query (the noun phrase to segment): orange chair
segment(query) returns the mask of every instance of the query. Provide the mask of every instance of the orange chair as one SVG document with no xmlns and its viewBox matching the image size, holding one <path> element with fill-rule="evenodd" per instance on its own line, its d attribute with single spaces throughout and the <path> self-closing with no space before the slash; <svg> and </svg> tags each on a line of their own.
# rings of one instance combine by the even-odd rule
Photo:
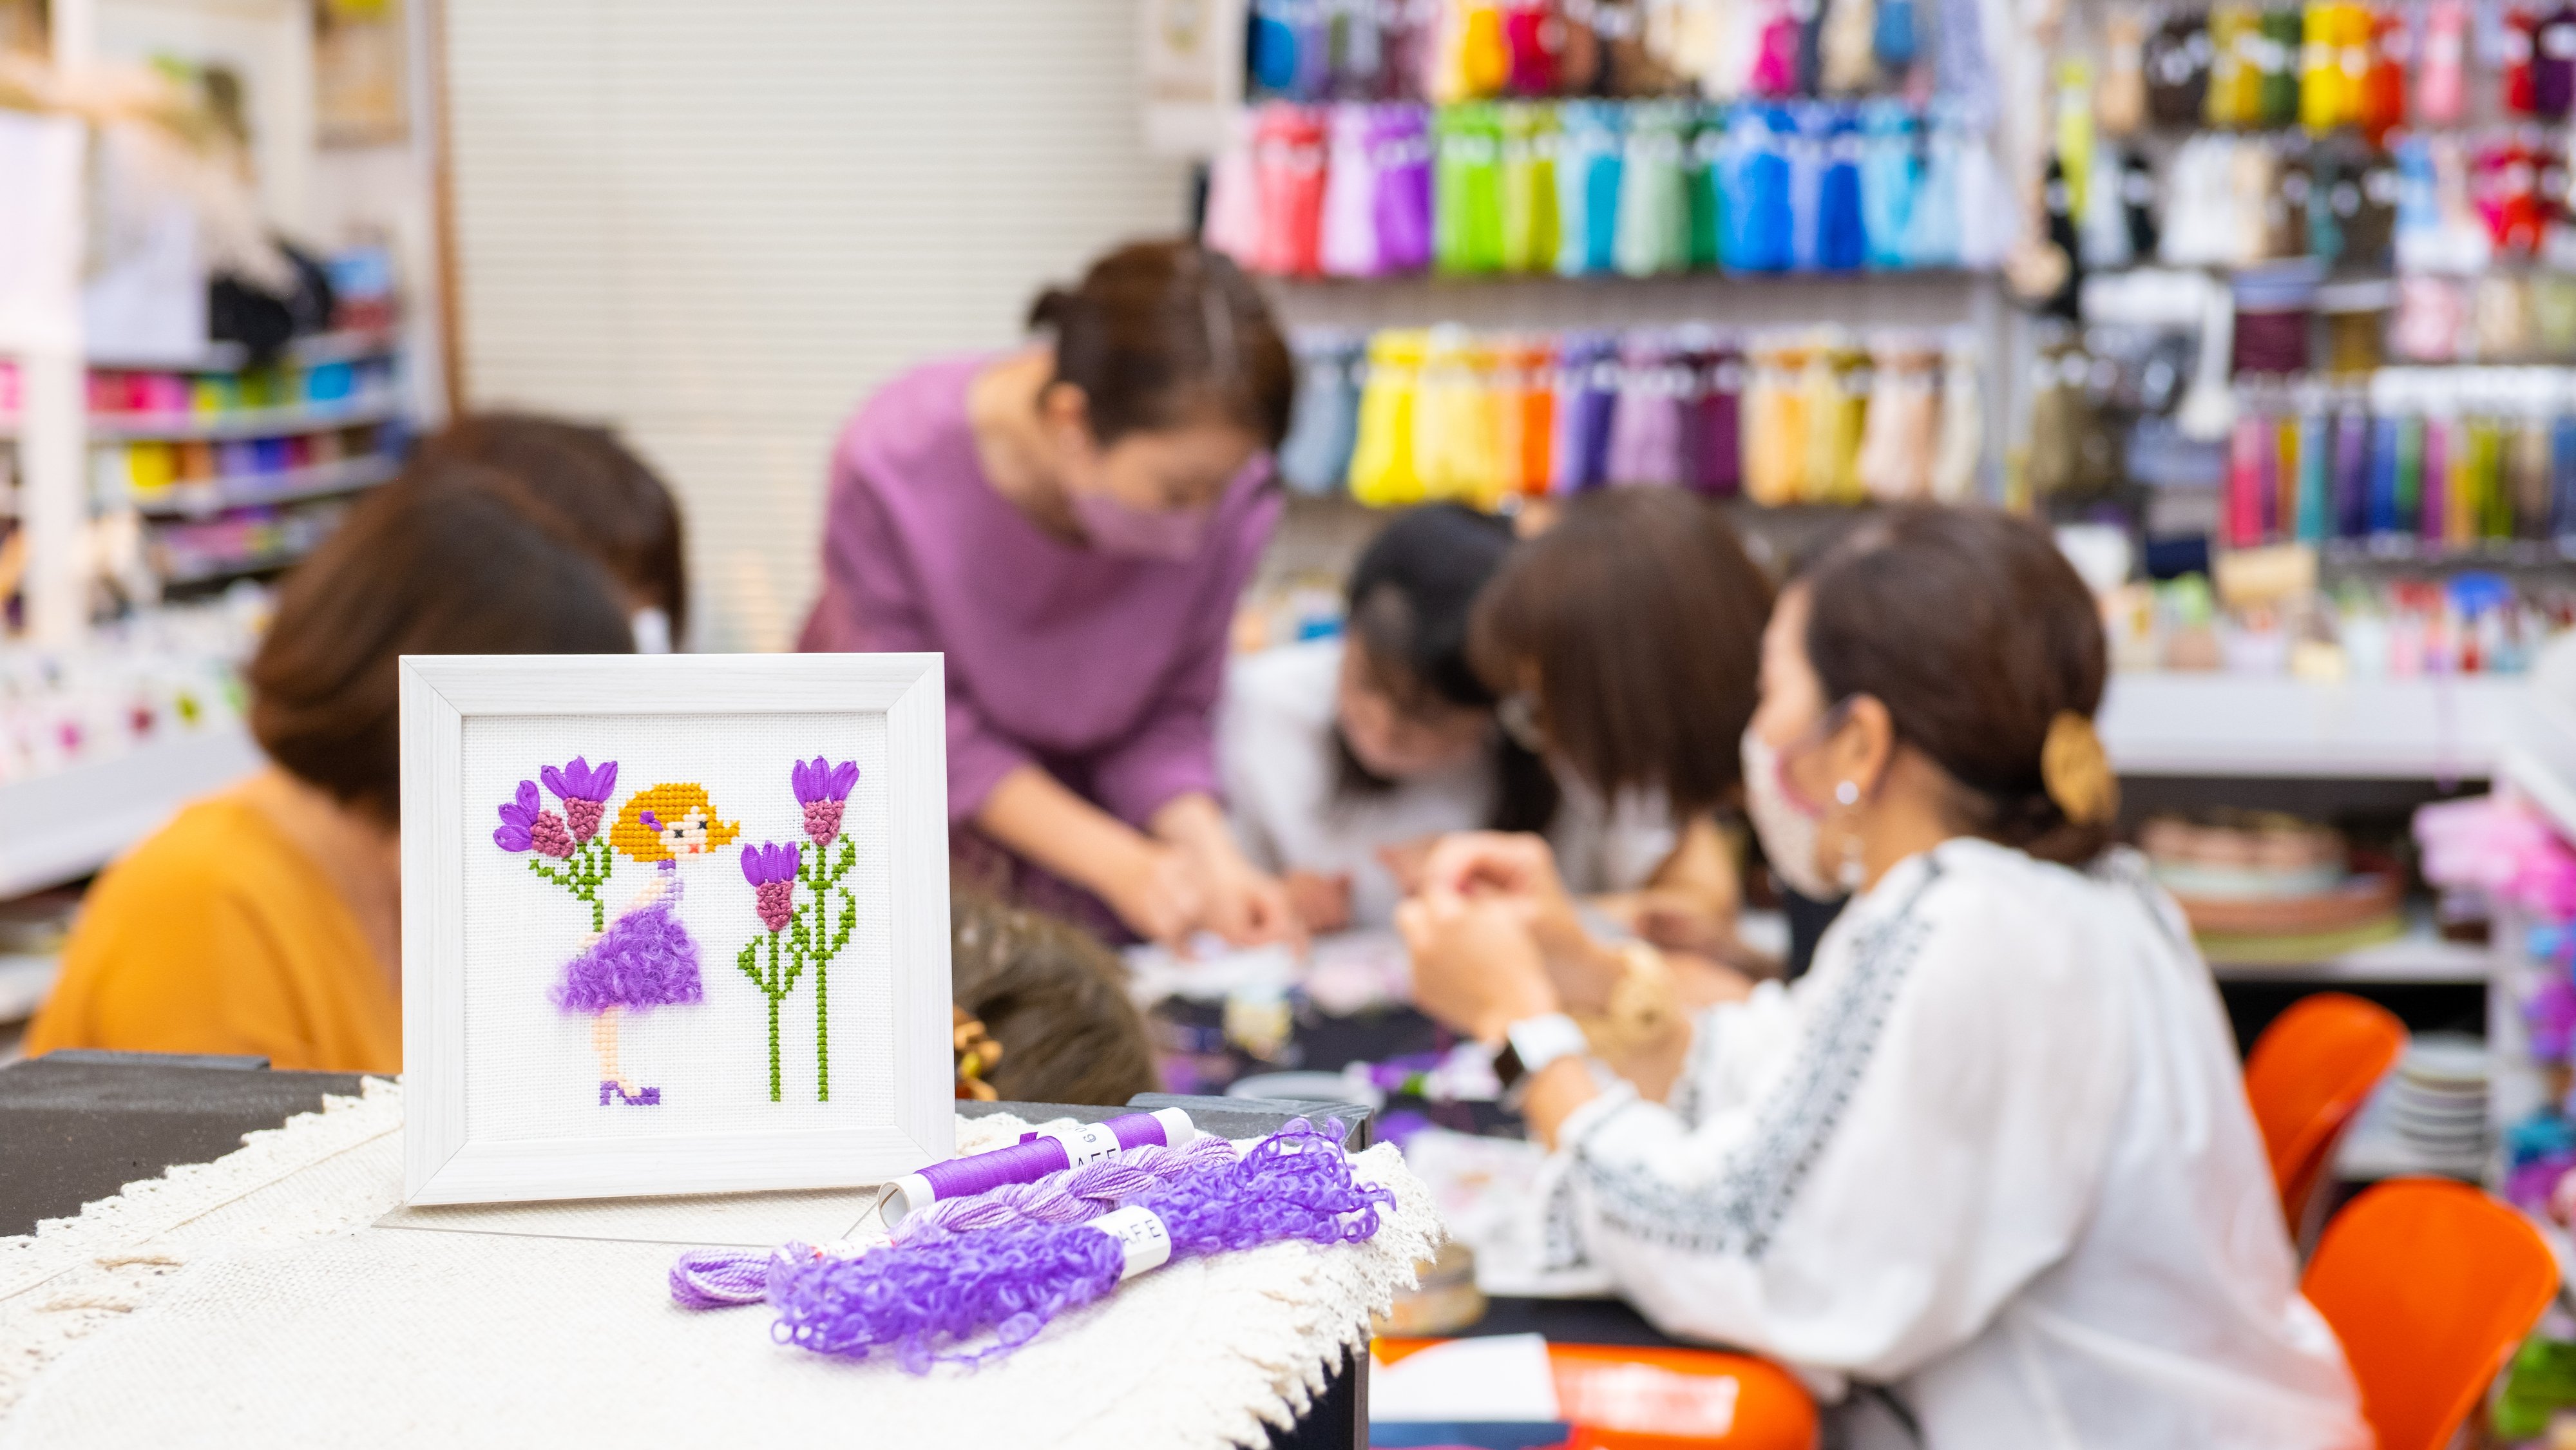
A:
<svg viewBox="0 0 2576 1450">
<path fill-rule="evenodd" d="M 1616 1347 L 1550 1342 L 1547 1351 L 1561 1413 L 1573 1431 L 1563 1450 L 1812 1450 L 1819 1437 L 1819 1414 L 1803 1385 L 1776 1364 L 1748 1355 L 1680 1347 Z M 1380 1337 L 1371 1347 L 1377 1363 L 1387 1366 L 1447 1340 Z"/>
<path fill-rule="evenodd" d="M 2286 1222 L 2294 1239 L 2305 1239 L 2306 1218 L 2316 1185 L 2331 1162 L 2346 1127 L 2406 1045 L 2407 1031 L 2394 1015 L 2372 1003 L 2343 993 L 2322 993 L 2303 998 L 2270 1024 L 2256 1042 L 2245 1069 L 2245 1088 L 2265 1142 Z"/>
<path fill-rule="evenodd" d="M 2379 1450 L 2442 1450 L 2557 1292 L 2561 1271 L 2540 1235 L 2513 1210 L 2466 1184 L 2434 1179 L 2402 1179 L 2385 1183 L 2360 1195 L 2329 1223 L 2304 1278 L 2303 1292 L 2338 1334 L 2358 1385 L 2365 1417 L 2375 1431 Z"/>
</svg>

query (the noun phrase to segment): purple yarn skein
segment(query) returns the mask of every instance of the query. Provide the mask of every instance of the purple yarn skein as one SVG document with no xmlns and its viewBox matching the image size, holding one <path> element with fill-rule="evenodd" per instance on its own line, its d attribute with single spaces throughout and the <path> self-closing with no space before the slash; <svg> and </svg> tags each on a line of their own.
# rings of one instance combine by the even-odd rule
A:
<svg viewBox="0 0 2576 1450">
<path fill-rule="evenodd" d="M 1228 1167 L 1238 1159 L 1233 1145 L 1222 1137 L 1202 1136 L 1180 1150 L 1149 1144 L 1054 1174 L 1031 1184 L 1006 1184 L 972 1197 L 942 1199 L 906 1217 L 892 1232 L 893 1242 L 902 1244 L 1007 1226 L 1019 1222 L 1078 1223 L 1183 1176 Z"/>
<path fill-rule="evenodd" d="M 1233 1144 L 1220 1137 L 1202 1135 L 1183 1150 L 1148 1144 L 1026 1184 L 1006 1184 L 972 1197 L 939 1200 L 905 1218 L 892 1234 L 895 1244 L 912 1243 L 1024 1224 L 1080 1223 L 1182 1177 L 1230 1166 L 1237 1159 Z M 672 1298 L 683 1307 L 699 1310 L 736 1307 L 763 1300 L 773 1252 L 707 1248 L 687 1251 L 675 1263 L 668 1277 Z"/>
<path fill-rule="evenodd" d="M 1023 1231 L 966 1234 L 839 1259 L 792 1244 L 769 1264 L 768 1299 L 778 1314 L 777 1338 L 817 1353 L 862 1360 L 888 1353 L 907 1371 L 921 1374 L 940 1362 L 977 1364 L 1007 1355 L 1028 1342 L 1060 1314 L 1096 1302 L 1113 1292 L 1124 1270 L 1124 1253 L 1117 1238 L 1086 1225 L 1058 1225 Z M 1320 1131 L 1301 1119 L 1258 1144 L 1236 1163 L 1163 1186 L 1134 1201 L 1160 1219 L 1169 1231 L 1172 1258 L 1199 1257 L 1293 1238 L 1332 1245 L 1373 1237 L 1392 1192 L 1354 1179 L 1335 1123 Z"/>
</svg>

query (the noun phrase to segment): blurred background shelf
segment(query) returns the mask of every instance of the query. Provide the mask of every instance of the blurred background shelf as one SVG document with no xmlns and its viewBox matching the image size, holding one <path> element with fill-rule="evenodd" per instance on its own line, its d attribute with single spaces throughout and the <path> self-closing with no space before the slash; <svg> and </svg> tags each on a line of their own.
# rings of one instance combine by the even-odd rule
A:
<svg viewBox="0 0 2576 1450">
<path fill-rule="evenodd" d="M 175 485 L 157 494 L 136 496 L 134 505 L 143 515 L 160 517 L 201 517 L 228 509 L 289 503 L 359 491 L 390 479 L 400 467 L 396 459 L 387 455 L 371 455 L 274 474 L 230 478 L 211 483 Z"/>
<path fill-rule="evenodd" d="M 12 897 L 87 876 L 156 827 L 184 802 L 257 770 L 262 758 L 245 725 L 227 721 L 185 729 L 122 753 L 36 778 L 0 785 L 0 860 L 0 898 Z"/>
<path fill-rule="evenodd" d="M 389 390 L 331 402 L 210 414 L 136 415 L 99 414 L 91 417 L 87 428 L 95 441 L 198 441 L 282 436 L 385 421 L 403 413 L 401 395 Z"/>
<path fill-rule="evenodd" d="M 2439 936 L 2428 912 L 2418 911 L 2411 915 L 2403 935 L 2312 961 L 2232 951 L 2224 944 L 2211 944 L 2208 961 L 2213 974 L 2223 981 L 2265 981 L 2320 984 L 2382 983 L 2486 983 L 2497 968 L 2493 951 L 2485 945 L 2448 941 Z"/>
<path fill-rule="evenodd" d="M 397 354 L 403 345 L 399 333 L 387 330 L 340 330 L 297 337 L 272 357 L 255 361 L 283 362 L 307 366 Z M 212 343 L 200 352 L 185 355 L 124 357 L 93 355 L 86 360 L 91 368 L 127 371 L 206 373 L 232 373 L 252 367 L 255 360 L 247 348 L 235 343 Z"/>
<path fill-rule="evenodd" d="M 2477 675 L 2319 681 L 2211 673 L 2115 673 L 2097 723 L 2114 767 L 2124 775 L 2450 780 L 2488 777 L 2515 734 L 2527 686 L 2520 675 Z"/>
</svg>

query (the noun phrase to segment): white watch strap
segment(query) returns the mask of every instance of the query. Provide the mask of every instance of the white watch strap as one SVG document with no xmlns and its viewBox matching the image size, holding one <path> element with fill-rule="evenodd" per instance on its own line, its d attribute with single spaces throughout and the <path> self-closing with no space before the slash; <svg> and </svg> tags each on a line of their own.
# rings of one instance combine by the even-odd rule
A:
<svg viewBox="0 0 2576 1450">
<path fill-rule="evenodd" d="M 1506 1030 L 1506 1037 L 1526 1074 L 1533 1075 L 1561 1058 L 1582 1056 L 1588 1052 L 1588 1042 L 1580 1026 L 1567 1014 L 1555 1013 L 1516 1021 Z"/>
</svg>

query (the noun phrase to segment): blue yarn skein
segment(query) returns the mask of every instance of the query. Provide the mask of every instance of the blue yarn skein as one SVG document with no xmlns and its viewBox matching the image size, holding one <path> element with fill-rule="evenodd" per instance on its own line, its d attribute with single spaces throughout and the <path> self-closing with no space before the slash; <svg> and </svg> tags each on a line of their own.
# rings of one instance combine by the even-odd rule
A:
<svg viewBox="0 0 2576 1450">
<path fill-rule="evenodd" d="M 1848 271 L 1860 269 L 1867 261 L 1867 245 L 1862 206 L 1861 160 L 1863 142 L 1849 114 L 1839 114 L 1828 123 L 1819 188 L 1817 266 L 1824 271 Z"/>
<path fill-rule="evenodd" d="M 1915 129 L 1912 117 L 1899 105 L 1877 102 L 1866 109 L 1863 116 L 1865 138 L 1861 172 L 1861 210 L 1867 245 L 1867 264 L 1874 269 L 1900 269 L 1908 266 L 1907 232 L 1921 175 L 1915 148 Z"/>
<path fill-rule="evenodd" d="M 1249 41 L 1251 74 L 1258 89 L 1287 94 L 1296 85 L 1298 69 L 1298 37 L 1287 17 L 1293 8 L 1282 0 L 1262 0 L 1255 8 Z"/>
<path fill-rule="evenodd" d="M 1872 44 L 1875 57 L 1883 68 L 1898 70 L 1911 65 L 1920 51 L 1914 0 L 1879 0 L 1873 28 Z"/>
<path fill-rule="evenodd" d="M 1739 108 L 1728 130 L 1734 160 L 1729 169 L 1735 183 L 1722 212 L 1731 266 L 1751 273 L 1785 271 L 1796 261 L 1792 168 L 1784 132 L 1792 127 L 1786 112 L 1778 107 L 1749 106 Z"/>
</svg>

